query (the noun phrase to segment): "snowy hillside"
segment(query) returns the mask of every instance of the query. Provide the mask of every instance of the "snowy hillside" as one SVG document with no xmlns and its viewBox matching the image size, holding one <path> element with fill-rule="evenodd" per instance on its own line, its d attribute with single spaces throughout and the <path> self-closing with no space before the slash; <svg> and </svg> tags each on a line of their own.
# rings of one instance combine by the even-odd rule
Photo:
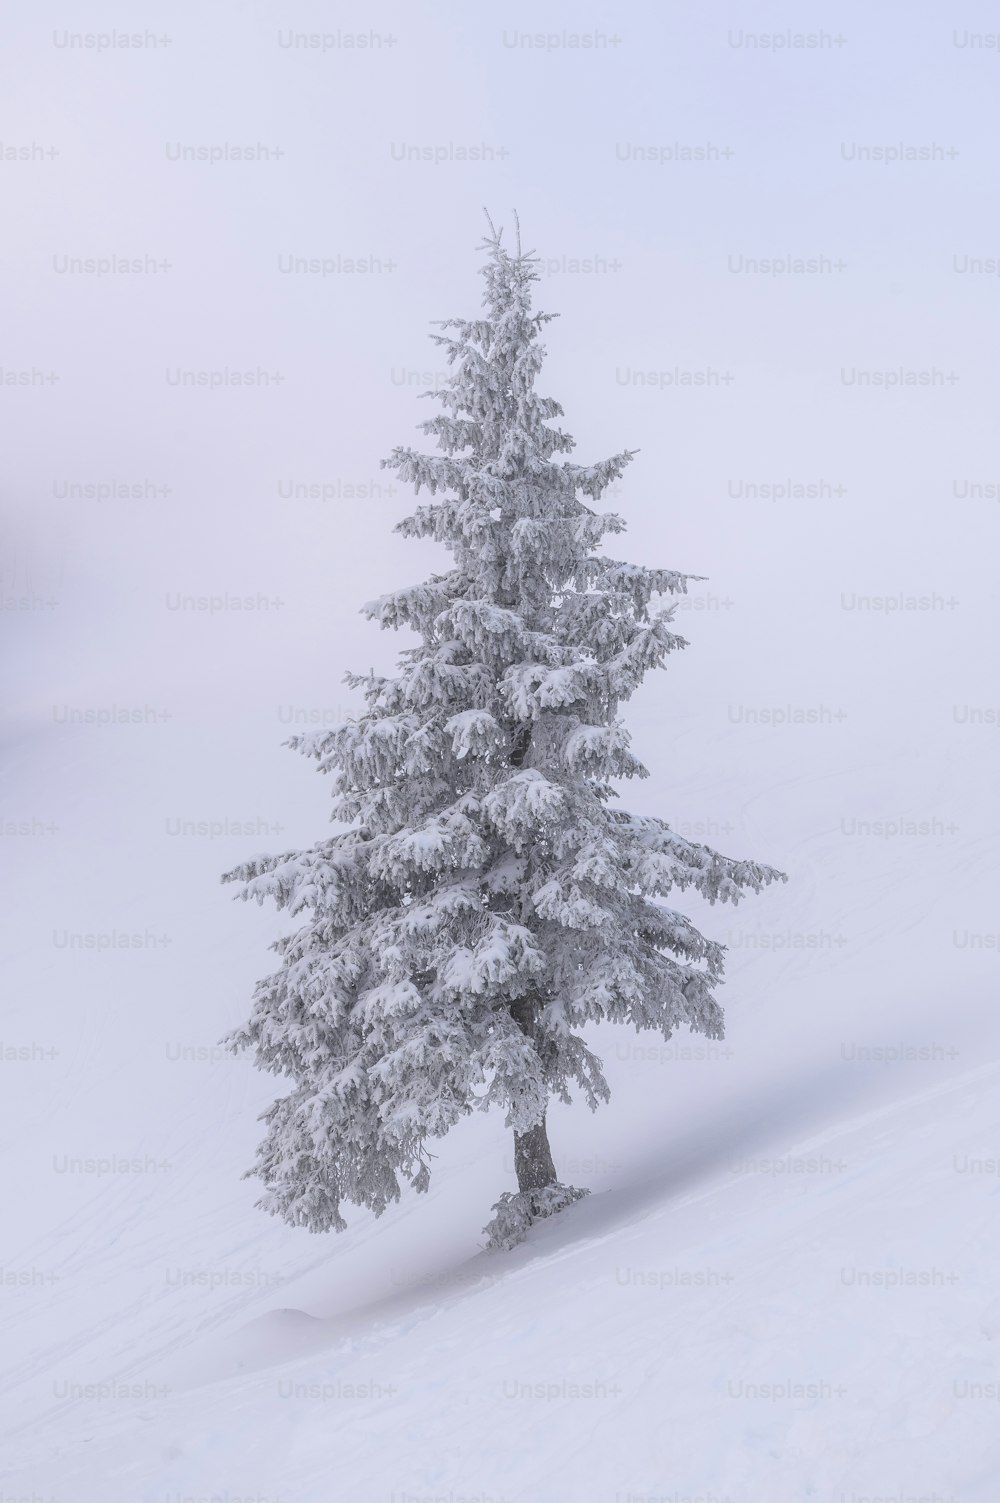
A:
<svg viewBox="0 0 1000 1503">
<path fill-rule="evenodd" d="M 167 1360 L 150 1363 L 152 1343 L 123 1344 L 101 1377 L 136 1386 L 130 1400 L 52 1404 L 39 1433 L 10 1439 L 3 1496 L 29 1493 L 107 1503 L 200 1498 L 319 1503 L 335 1498 L 567 1500 L 773 1500 L 958 1499 L 987 1503 L 996 1498 L 1000 1304 L 993 1279 L 1000 1132 L 999 1069 L 993 1065 L 807 1138 L 742 1133 L 738 1160 L 718 1141 L 696 1162 L 682 1149 L 673 1170 L 607 1191 L 536 1230 L 523 1248 L 403 1274 L 384 1267 L 384 1253 L 366 1236 L 369 1278 L 397 1287 L 353 1310 L 319 1315 L 341 1303 L 333 1262 L 255 1304 L 268 1312 L 239 1320 L 232 1296 L 207 1301 Z M 83 1378 L 97 1378 L 59 1338 L 59 1311 L 51 1310 L 52 1359 Z M 175 1295 L 172 1327 L 161 1311 L 158 1334 L 163 1350 L 195 1314 L 192 1299 Z M 218 1240 L 231 1268 L 253 1272 L 254 1251 Z M 360 1289 L 357 1255 L 344 1260 Z"/>
<path fill-rule="evenodd" d="M 310 1503 L 343 1497 L 505 1497 L 515 1503 L 592 1499 L 852 1500 L 925 1494 L 979 1503 L 996 1497 L 998 1094 L 1000 1031 L 995 1015 L 988 868 L 975 821 L 991 790 L 989 742 L 967 739 L 962 765 L 890 747 L 894 762 L 864 764 L 844 739 L 796 778 L 794 743 L 740 726 L 695 752 L 690 730 L 675 741 L 671 794 L 681 819 L 712 810 L 735 854 L 752 844 L 785 863 L 790 886 L 757 899 L 752 922 L 709 909 L 701 921 L 730 945 L 726 1042 L 596 1031 L 614 1095 L 607 1109 L 556 1109 L 551 1132 L 559 1171 L 595 1193 L 507 1256 L 479 1254 L 489 1204 L 513 1179 L 508 1136 L 496 1114 L 464 1123 L 443 1143 L 428 1196 L 410 1196 L 378 1222 L 357 1212 L 343 1237 L 311 1237 L 260 1215 L 243 1180 L 272 1083 L 212 1047 L 240 1012 L 271 933 L 266 914 L 231 904 L 217 873 L 247 835 L 186 839 L 165 830 L 176 787 L 209 750 L 174 721 L 109 737 L 98 727 L 29 728 L 10 749 L 11 817 L 51 819 L 60 832 L 21 839 L 4 1045 L 52 1045 L 56 1057 L 6 1058 L 3 1127 L 5 1193 L 19 1213 L 4 1224 L 3 1497 L 36 1493 L 75 1503 L 177 1503 L 186 1496 Z M 217 725 L 207 775 L 234 819 L 298 764 L 287 752 L 236 757 L 246 727 Z M 858 817 L 935 809 L 956 832 L 894 838 L 843 833 L 842 761 L 848 761 Z M 68 950 L 64 934 L 149 932 L 139 949 Z M 302 793 L 279 804 L 280 818 L 306 826 L 316 813 Z M 750 802 L 726 769 L 758 759 Z M 815 835 L 796 840 L 807 806 Z"/>
</svg>

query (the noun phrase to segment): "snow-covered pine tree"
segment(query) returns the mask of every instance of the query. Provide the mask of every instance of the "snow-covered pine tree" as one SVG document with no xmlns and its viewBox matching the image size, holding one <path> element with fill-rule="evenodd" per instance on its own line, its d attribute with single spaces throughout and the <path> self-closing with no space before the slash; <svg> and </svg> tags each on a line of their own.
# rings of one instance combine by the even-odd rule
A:
<svg viewBox="0 0 1000 1503">
<path fill-rule="evenodd" d="M 366 712 L 330 730 L 293 736 L 288 743 L 334 774 L 334 819 L 348 826 L 306 850 L 257 858 L 228 873 L 243 898 L 272 899 L 301 925 L 274 944 L 282 966 L 257 985 L 250 1021 L 224 1041 L 234 1050 L 253 1049 L 258 1067 L 292 1078 L 294 1089 L 262 1114 L 268 1129 L 252 1170 L 267 1186 L 260 1206 L 312 1231 L 344 1228 L 343 1201 L 380 1213 L 400 1195 L 400 1175 L 420 1191 L 429 1183 L 428 1144 L 473 1110 L 501 1106 L 514 1136 L 518 1193 L 502 1195 L 487 1230 L 491 1247 L 511 1247 L 533 1222 L 587 1192 L 559 1184 L 545 1128 L 549 1097 L 568 1102 L 574 1085 L 592 1108 L 610 1096 L 601 1064 L 582 1037 L 585 1024 L 604 1019 L 669 1036 L 680 1026 L 720 1039 L 724 1018 L 712 990 L 721 978 L 724 948 L 658 899 L 690 886 L 711 901 L 733 901 L 784 874 L 682 839 L 663 822 L 616 808 L 612 780 L 647 775 L 616 712 L 648 672 L 686 642 L 669 628 L 673 608 L 649 610 L 654 596 L 685 591 L 689 575 L 610 559 L 597 551 L 605 534 L 624 530 L 622 518 L 587 507 L 625 471 L 629 450 L 587 467 L 559 459 L 575 442 L 552 422 L 563 409 L 534 389 L 544 353 L 538 332 L 553 315 L 531 311 L 536 257 L 505 248 L 490 222 L 483 318 L 446 320 L 435 338 L 455 371 L 435 396 L 444 410 L 419 426 L 436 439 L 439 454 L 398 447 L 382 464 L 435 498 L 396 525 L 404 536 L 433 538 L 451 551 L 452 568 L 362 607 L 382 628 L 410 628 L 420 640 L 400 653 L 396 676 L 346 674 L 367 699 Z"/>
</svg>

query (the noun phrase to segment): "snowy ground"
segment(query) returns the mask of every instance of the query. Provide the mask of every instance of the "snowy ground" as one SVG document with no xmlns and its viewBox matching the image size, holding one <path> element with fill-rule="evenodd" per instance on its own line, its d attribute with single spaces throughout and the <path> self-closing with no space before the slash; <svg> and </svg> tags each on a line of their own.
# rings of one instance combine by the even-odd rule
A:
<svg viewBox="0 0 1000 1503">
<path fill-rule="evenodd" d="M 991 1065 L 807 1139 L 741 1134 L 743 1157 L 730 1163 L 721 1139 L 699 1158 L 682 1150 L 672 1171 L 598 1195 L 506 1257 L 481 1256 L 410 1277 L 387 1268 L 371 1236 L 363 1236 L 376 1279 L 405 1286 L 339 1315 L 336 1279 L 290 1273 L 280 1301 L 272 1296 L 236 1314 L 234 1300 L 163 1302 L 157 1319 L 128 1301 L 129 1326 L 157 1330 L 102 1371 L 137 1387 L 131 1401 L 51 1404 L 35 1434 L 13 1436 L 3 1492 L 109 1501 L 253 1496 L 258 1499 L 473 1497 L 544 1503 L 577 1498 L 844 1499 L 916 1497 L 990 1503 L 996 1498 L 1000 1301 L 988 1271 L 995 1262 L 999 1069 Z M 78 1342 L 62 1342 L 45 1355 L 48 1367 L 93 1379 Z M 219 1240 L 230 1266 L 253 1267 L 253 1250 Z M 156 1344 L 173 1354 L 161 1363 L 146 1360 Z"/>
<path fill-rule="evenodd" d="M 60 831 L 21 840 L 4 1045 L 50 1044 L 58 1055 L 5 1061 L 2 1140 L 8 1217 L 4 1228 L 3 1499 L 34 1494 L 63 1503 L 176 1503 L 186 1497 L 290 1503 L 466 1496 L 535 1503 L 574 1499 L 841 1500 L 918 1497 L 988 1503 L 1000 1481 L 995 1223 L 1000 1193 L 1000 1025 L 994 1016 L 996 945 L 986 840 L 976 811 L 989 806 L 993 763 L 989 731 L 954 740 L 950 760 L 887 743 L 888 760 L 862 763 L 848 732 L 813 735 L 808 776 L 795 776 L 796 732 L 734 725 L 701 747 L 689 725 L 670 742 L 675 823 L 711 816 L 731 829 L 715 843 L 785 865 L 790 885 L 700 919 L 731 946 L 726 1043 L 599 1033 L 615 1100 L 599 1113 L 557 1108 L 551 1128 L 560 1172 L 595 1193 L 507 1256 L 482 1255 L 479 1234 L 495 1196 L 514 1182 L 505 1130 L 495 1117 L 471 1120 L 444 1142 L 429 1196 L 408 1198 L 378 1223 L 359 1214 L 342 1238 L 312 1238 L 259 1215 L 246 1168 L 272 1084 L 210 1046 L 243 1012 L 275 918 L 231 902 L 215 875 L 248 840 L 169 835 L 175 783 L 226 778 L 231 817 L 255 806 L 249 791 L 267 775 L 287 822 L 315 820 L 324 780 L 293 799 L 297 759 L 251 743 L 242 720 L 199 739 L 178 726 L 46 728 L 28 719 L 9 753 L 11 817 L 45 816 Z M 937 818 L 941 832 L 903 837 L 848 835 L 849 818 Z M 148 937 L 137 950 L 72 951 L 67 935 L 119 931 Z M 114 1157 L 139 1161 L 129 1172 L 81 1166 Z"/>
</svg>

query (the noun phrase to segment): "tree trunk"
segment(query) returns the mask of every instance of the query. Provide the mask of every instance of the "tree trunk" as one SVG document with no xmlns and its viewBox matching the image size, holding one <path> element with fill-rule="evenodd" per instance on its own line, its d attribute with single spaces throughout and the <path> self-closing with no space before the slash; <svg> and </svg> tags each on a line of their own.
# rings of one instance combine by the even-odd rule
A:
<svg viewBox="0 0 1000 1503">
<path fill-rule="evenodd" d="M 544 1116 L 540 1123 L 526 1132 L 514 1134 L 515 1152 L 515 1165 L 519 1192 L 523 1193 L 545 1188 L 558 1182 L 547 1134 Z"/>
<path fill-rule="evenodd" d="M 544 1113 L 541 1122 L 522 1133 L 514 1132 L 515 1164 L 519 1192 L 523 1193 L 545 1188 L 558 1182 L 547 1134 L 546 1122 Z M 511 1014 L 524 1034 L 537 1045 L 538 1041 L 534 999 L 529 996 L 518 999 L 511 1004 Z"/>
<path fill-rule="evenodd" d="M 510 760 L 511 765 L 521 769 L 531 741 L 531 723 L 526 723 L 517 727 L 513 733 Z"/>
</svg>

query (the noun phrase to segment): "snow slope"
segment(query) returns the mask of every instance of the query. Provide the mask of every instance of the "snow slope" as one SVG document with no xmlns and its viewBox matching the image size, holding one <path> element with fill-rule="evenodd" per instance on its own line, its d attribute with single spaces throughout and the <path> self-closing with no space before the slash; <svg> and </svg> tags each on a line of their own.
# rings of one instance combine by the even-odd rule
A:
<svg viewBox="0 0 1000 1503">
<path fill-rule="evenodd" d="M 51 1043 L 57 1056 L 5 1062 L 1 1136 L 8 1216 L 4 1224 L 3 1499 L 35 1494 L 73 1503 L 255 1497 L 261 1503 L 320 1503 L 342 1498 L 614 1499 L 851 1500 L 915 1496 L 987 1503 L 1000 1481 L 995 1365 L 1000 1046 L 991 915 L 992 731 L 908 749 L 904 726 L 875 744 L 870 725 L 811 734 L 736 725 L 713 737 L 682 717 L 665 743 L 635 714 L 637 749 L 669 754 L 673 822 L 718 819 L 722 849 L 774 861 L 790 872 L 789 886 L 698 920 L 730 945 L 726 1043 L 596 1033 L 614 1092 L 607 1109 L 556 1109 L 551 1132 L 560 1173 L 595 1193 L 510 1256 L 478 1253 L 491 1201 L 514 1182 L 507 1135 L 496 1116 L 470 1119 L 443 1142 L 429 1195 L 407 1198 L 377 1223 L 357 1213 L 342 1238 L 314 1238 L 259 1215 L 245 1169 L 276 1083 L 211 1047 L 244 1012 L 251 983 L 267 964 L 275 916 L 232 903 L 216 877 L 232 857 L 276 837 L 170 835 L 166 820 L 207 811 L 255 812 L 267 787 L 284 844 L 314 835 L 326 789 L 247 715 L 185 714 L 181 694 L 173 721 L 120 730 L 42 724 L 29 714 L 7 757 L 10 816 L 45 815 L 60 830 L 21 841 L 12 901 L 4 1044 Z M 932 814 L 942 829 L 903 838 L 849 835 L 855 818 Z M 150 938 L 136 950 L 70 950 L 63 936 L 116 931 Z M 138 1160 L 138 1173 L 73 1167 L 99 1157 Z M 913 1274 L 913 1287 L 878 1287 L 873 1274 Z"/>
<path fill-rule="evenodd" d="M 545 1503 L 579 1498 L 781 1500 L 944 1498 L 992 1503 L 997 1489 L 1000 1305 L 994 1280 L 1000 1127 L 1000 1068 L 988 1066 L 811 1137 L 779 1142 L 762 1135 L 729 1162 L 720 1140 L 713 1161 L 596 1195 L 505 1256 L 481 1255 L 351 1312 L 319 1318 L 292 1305 L 192 1342 L 165 1364 L 121 1366 L 144 1390 L 134 1401 L 54 1408 L 32 1438 L 14 1437 L 3 1491 L 118 1503 L 213 1496 L 320 1503 L 339 1498 L 475 1497 Z"/>
</svg>

